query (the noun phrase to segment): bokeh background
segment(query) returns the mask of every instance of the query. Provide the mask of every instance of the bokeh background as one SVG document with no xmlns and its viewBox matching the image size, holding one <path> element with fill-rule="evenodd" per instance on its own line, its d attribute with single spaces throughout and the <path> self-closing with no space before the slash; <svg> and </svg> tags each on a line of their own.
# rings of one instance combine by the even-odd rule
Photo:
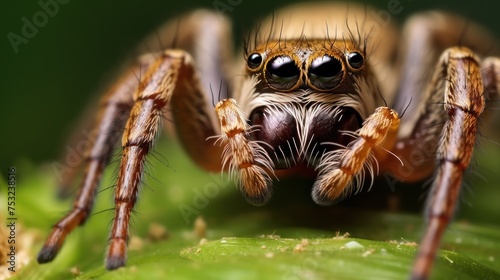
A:
<svg viewBox="0 0 500 280">
<path fill-rule="evenodd" d="M 216 1 L 203 1 L 199 0 L 181 1 L 152 0 L 138 1 L 88 1 L 66 0 L 67 4 L 59 4 L 59 10 L 53 17 L 49 17 L 47 24 L 39 28 L 34 37 L 29 39 L 27 44 L 19 44 L 19 52 L 15 52 L 7 36 L 10 31 L 21 36 L 24 16 L 33 23 L 33 16 L 42 9 L 37 1 L 8 1 L 2 4 L 0 23 L 0 97 L 0 170 L 2 171 L 21 157 L 37 163 L 54 159 L 65 144 L 67 135 L 90 101 L 94 100 L 122 60 L 129 55 L 142 38 L 167 19 L 184 11 L 198 7 L 213 8 Z M 498 19 L 499 2 L 482 0 L 478 1 L 426 0 L 398 0 L 403 8 L 402 13 L 392 16 L 394 20 L 402 22 L 406 16 L 417 11 L 437 8 L 457 12 L 488 27 L 493 33 L 500 34 Z M 241 30 L 248 30 L 252 23 L 276 8 L 292 1 L 277 0 L 265 1 L 242 0 L 233 10 L 224 12 L 235 20 L 235 43 L 242 43 Z M 370 0 L 365 2 L 385 9 L 390 0 Z"/>
<path fill-rule="evenodd" d="M 0 143 L 0 199 L 5 199 L 2 184 L 7 168 L 13 165 L 18 167 L 18 186 L 27 190 L 18 194 L 22 220 L 27 226 L 40 229 L 44 237 L 49 227 L 70 205 L 70 201 L 59 202 L 55 198 L 55 181 L 45 165 L 59 159 L 69 134 L 84 112 L 97 98 L 123 60 L 130 55 L 144 37 L 166 20 L 185 11 L 199 7 L 214 8 L 214 3 L 227 3 L 231 0 L 185 1 L 150 0 L 136 1 L 90 1 L 66 0 L 67 4 L 60 4 L 57 13 L 46 22 L 26 44 L 19 44 L 17 54 L 8 39 L 10 31 L 21 36 L 24 16 L 30 21 L 42 9 L 37 1 L 9 1 L 2 4 L 0 23 Z M 155 173 L 142 194 L 136 231 L 141 236 L 145 231 L 144 226 L 153 221 L 174 227 L 191 227 L 182 220 L 177 207 L 181 201 L 190 203 L 194 194 L 183 185 L 202 186 L 211 179 L 203 176 L 184 160 L 174 166 L 172 157 L 183 156 L 181 151 L 158 151 L 161 157 L 165 156 L 170 165 Z M 498 236 L 498 226 L 500 189 L 496 185 L 499 179 L 500 157 L 499 138 L 491 137 L 483 140 L 466 184 L 473 190 L 464 192 L 461 210 L 457 219 L 497 226 L 491 229 Z M 87 225 L 73 234 L 65 252 L 81 256 L 73 256 L 59 269 L 68 275 L 66 266 L 80 264 L 89 271 L 101 269 L 103 247 L 111 212 L 105 210 L 110 208 L 112 192 L 109 188 L 97 198 L 109 204 L 98 202 L 95 212 L 100 212 Z M 465 1 L 399 0 L 403 11 L 390 19 L 402 23 L 407 16 L 418 11 L 437 9 L 456 12 L 487 27 L 500 38 L 498 15 L 500 3 L 486 0 Z M 205 214 L 212 217 L 209 221 L 217 225 L 217 216 L 230 219 L 237 213 L 261 211 L 267 213 L 277 210 L 280 218 L 285 217 L 292 224 L 300 220 L 305 224 L 310 219 L 305 212 L 300 219 L 295 215 L 303 209 L 289 202 L 285 196 L 289 192 L 285 187 L 273 197 L 274 209 L 248 206 L 236 190 L 228 187 L 223 194 L 208 206 Z M 294 1 L 275 0 L 265 1 L 241 0 L 240 4 L 225 12 L 234 22 L 235 44 L 241 44 L 243 31 L 248 31 L 253 23 L 278 7 Z M 271 234 L 276 228 L 274 215 L 249 220 L 245 218 L 231 227 L 221 226 L 218 230 L 233 236 L 262 233 L 261 229 L 248 231 L 246 227 L 256 227 L 261 222 Z M 371 233 L 376 223 L 378 232 L 392 232 L 386 225 L 368 215 L 357 226 Z M 51 266 L 37 266 L 32 264 L 30 270 L 35 280 L 42 271 L 50 271 L 66 261 L 63 256 Z M 368 4 L 384 9 L 397 0 L 366 0 Z M 184 177 L 197 183 L 169 182 L 173 169 L 177 169 L 177 177 Z M 423 202 L 425 193 L 419 186 L 414 201 Z M 386 235 L 374 237 L 359 230 L 358 235 L 386 241 Z M 113 175 L 108 175 L 104 182 L 105 188 L 113 184 Z M 98 257 L 88 260 L 79 251 L 90 252 Z M 96 241 L 97 250 L 87 248 L 90 243 L 83 238 Z M 41 245 L 41 238 L 31 250 L 33 255 Z M 310 191 L 306 190 L 305 198 L 311 207 Z M 340 214 L 324 222 L 330 224 L 345 213 Z M 415 214 L 409 221 L 420 220 L 421 214 Z M 343 216 L 346 222 L 354 218 L 355 214 Z M 408 217 L 403 216 L 400 222 L 406 226 Z M 166 206 L 159 212 L 157 205 Z M 500 107 L 497 103 L 492 102 L 493 107 Z M 499 245 L 498 238 L 492 244 Z M 149 249 L 156 250 L 154 243 Z M 489 254 L 483 258 L 488 262 Z M 171 202 L 166 201 L 167 193 Z M 483 247 L 491 247 L 488 242 Z M 152 254 L 145 252 L 146 258 Z"/>
</svg>

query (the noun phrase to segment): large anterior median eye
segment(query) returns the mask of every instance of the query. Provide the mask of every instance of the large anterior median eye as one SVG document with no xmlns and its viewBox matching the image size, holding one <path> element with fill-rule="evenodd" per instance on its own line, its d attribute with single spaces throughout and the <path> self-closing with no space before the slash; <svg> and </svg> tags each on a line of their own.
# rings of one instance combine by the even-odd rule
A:
<svg viewBox="0 0 500 280">
<path fill-rule="evenodd" d="M 332 89 L 339 85 L 343 77 L 343 66 L 341 61 L 331 56 L 326 55 L 321 57 L 314 59 L 309 67 L 308 76 L 312 86 L 317 88 L 321 90 L 327 90 Z"/>
<path fill-rule="evenodd" d="M 269 60 L 267 64 L 265 73 L 266 79 L 270 86 L 276 89 L 283 90 L 287 90 L 293 88 L 297 83 L 300 77 L 300 70 L 293 59 L 288 56 L 278 56 Z"/>
</svg>

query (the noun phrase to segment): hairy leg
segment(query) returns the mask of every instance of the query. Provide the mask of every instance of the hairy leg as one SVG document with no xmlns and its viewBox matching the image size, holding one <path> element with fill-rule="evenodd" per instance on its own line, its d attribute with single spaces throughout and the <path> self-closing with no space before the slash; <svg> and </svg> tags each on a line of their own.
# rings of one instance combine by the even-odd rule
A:
<svg viewBox="0 0 500 280">
<path fill-rule="evenodd" d="M 43 247 L 39 253 L 38 258 L 38 263 L 44 263 L 52 261 L 55 257 L 60 249 L 66 237 L 76 226 L 84 224 L 91 212 L 95 195 L 103 172 L 106 166 L 115 143 L 122 131 L 132 104 L 132 96 L 138 82 L 137 76 L 141 67 L 147 67 L 148 61 L 143 59 L 128 69 L 101 100 L 100 105 L 100 109 L 96 118 L 94 129 L 97 133 L 95 138 L 85 155 L 85 169 L 81 185 L 71 211 L 64 217 L 55 224 Z M 74 177 L 65 177 L 66 181 Z"/>
<path fill-rule="evenodd" d="M 167 50 L 158 56 L 141 81 L 137 90 L 134 94 L 134 103 L 126 125 L 122 140 L 122 155 L 117 184 L 115 190 L 115 214 L 109 240 L 110 242 L 106 258 L 106 268 L 110 270 L 124 266 L 126 261 L 126 249 L 131 211 L 135 205 L 143 172 L 146 157 L 159 131 L 159 127 L 165 110 L 170 102 L 177 98 L 180 102 L 204 96 L 199 85 L 199 80 L 191 57 L 188 53 L 178 50 Z M 216 133 L 216 129 L 207 122 L 201 122 L 205 129 L 201 131 L 207 133 L 203 139 Z M 205 106 L 194 108 L 205 115 L 209 115 Z M 190 113 L 173 106 L 172 110 L 184 114 Z M 187 124 L 199 125 L 201 120 L 196 120 Z"/>
<path fill-rule="evenodd" d="M 114 144 L 125 127 L 122 140 L 122 156 L 115 196 L 115 218 L 111 233 L 106 264 L 107 269 L 115 269 L 125 264 L 126 252 L 126 244 L 130 213 L 135 204 L 145 159 L 159 130 L 158 126 L 165 115 L 170 113 L 175 120 L 175 131 L 190 155 L 196 163 L 209 170 L 221 170 L 220 156 L 223 148 L 213 145 L 215 141 L 205 141 L 210 136 L 219 135 L 219 131 L 210 101 L 212 94 L 209 89 L 211 84 L 228 83 L 225 66 L 228 62 L 231 45 L 228 41 L 230 29 L 227 19 L 219 15 L 205 11 L 196 11 L 169 23 L 144 44 L 143 48 L 149 51 L 163 49 L 164 44 L 170 49 L 142 56 L 133 67 L 129 69 L 102 100 L 103 107 L 99 113 L 96 124 L 97 138 L 86 155 L 87 165 L 82 185 L 71 212 L 59 221 L 54 227 L 38 257 L 40 263 L 50 262 L 56 256 L 62 245 L 66 236 L 78 225 L 82 225 L 90 214 L 98 185 Z M 201 34 L 206 26 L 210 27 L 210 34 Z M 70 180 L 75 176 L 69 175 L 65 180 Z M 175 50 L 176 46 L 187 50 Z"/>
<path fill-rule="evenodd" d="M 364 170 L 367 164 L 372 164 L 370 158 L 373 154 L 374 150 L 378 148 L 391 149 L 400 123 L 398 114 L 392 109 L 385 107 L 379 107 L 376 111 L 365 120 L 361 129 L 357 133 L 353 133 L 356 138 L 347 147 L 329 152 L 322 157 L 318 166 L 319 174 L 317 179 L 313 187 L 313 198 L 315 202 L 321 205 L 328 205 L 339 201 L 343 199 L 356 188 L 357 191 L 362 187 L 364 180 Z M 371 170 L 372 167 L 367 167 Z"/>
</svg>

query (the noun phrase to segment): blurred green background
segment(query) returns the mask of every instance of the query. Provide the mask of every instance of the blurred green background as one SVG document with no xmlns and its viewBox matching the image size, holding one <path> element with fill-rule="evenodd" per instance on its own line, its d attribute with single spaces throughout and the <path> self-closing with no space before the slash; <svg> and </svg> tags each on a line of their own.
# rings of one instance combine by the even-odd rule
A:
<svg viewBox="0 0 500 280">
<path fill-rule="evenodd" d="M 39 168 L 44 163 L 56 160 L 66 145 L 67 136 L 90 102 L 98 97 L 100 90 L 108 83 L 107 79 L 145 36 L 170 17 L 196 7 L 213 8 L 215 1 L 184 1 L 177 5 L 169 1 L 86 1 L 68 0 L 66 5 L 59 5 L 59 11 L 25 44 L 19 45 L 17 54 L 8 40 L 9 31 L 21 35 L 24 16 L 30 20 L 42 9 L 36 1 L 10 1 L 3 4 L 0 29 L 3 38 L 0 43 L 0 62 L 2 74 L 0 80 L 0 174 L 4 175 L 10 165 L 18 166 L 18 183 L 27 190 L 18 194 L 23 221 L 30 227 L 41 228 L 45 235 L 49 227 L 69 206 L 71 201 L 58 202 L 54 199 L 55 181 L 46 169 Z M 159 221 L 170 227 L 190 227 L 182 219 L 176 206 L 182 201 L 192 202 L 193 191 L 184 187 L 183 178 L 197 181 L 188 185 L 200 186 L 215 178 L 197 171 L 185 160 L 173 163 L 173 157 L 183 157 L 182 152 L 167 150 L 157 152 L 168 159 L 171 168 L 163 166 L 151 176 L 162 183 L 149 180 L 150 188 L 143 191 L 136 232 L 143 235 L 147 224 Z M 237 220 L 233 226 L 218 228 L 217 238 L 227 234 L 235 236 L 265 232 L 270 234 L 278 226 L 272 225 L 277 219 L 270 212 L 275 211 L 286 226 L 306 226 L 309 221 L 308 212 L 297 215 L 303 210 L 285 197 L 290 191 L 281 188 L 273 198 L 273 205 L 258 209 L 246 204 L 240 194 L 231 186 L 216 201 L 224 204 L 211 203 L 206 213 L 228 220 L 208 221 L 214 224 L 231 224 L 234 217 L 243 212 L 255 212 L 258 218 Z M 500 215 L 500 189 L 494 184 L 500 180 L 500 146 L 483 140 L 471 173 L 477 173 L 466 180 L 471 192 L 466 190 L 458 219 L 497 225 Z M 414 12 L 436 8 L 456 12 L 484 25 L 500 37 L 498 14 L 500 3 L 489 1 L 463 1 L 399 0 L 403 8 L 401 13 L 392 17 L 399 23 Z M 96 242 L 98 250 L 92 252 L 96 257 L 86 263 L 89 271 L 101 269 L 103 248 L 110 214 L 105 213 L 89 220 L 89 224 L 75 233 L 67 247 L 75 249 L 74 256 L 81 250 L 90 251 L 86 242 L 78 242 L 85 236 Z M 244 1 L 227 14 L 235 21 L 235 40 L 238 45 L 242 40 L 241 31 L 251 29 L 252 23 L 276 8 L 292 1 Z M 388 229 L 393 221 L 382 223 L 361 211 L 356 221 L 358 228 L 366 227 L 366 234 L 361 230 L 357 235 L 378 240 L 403 236 Z M 323 220 L 328 224 L 340 217 L 348 224 L 358 213 L 338 207 L 340 213 Z M 97 197 L 109 203 L 98 202 L 95 212 L 108 210 L 111 191 Z M 397 216 L 403 226 L 410 222 L 419 223 L 419 216 Z M 40 270 L 47 271 L 57 266 L 31 266 L 35 280 Z M 390 0 L 373 0 L 366 3 L 385 9 Z M 296 194 L 304 193 L 307 207 L 313 207 L 308 190 L 291 191 Z M 68 258 L 66 265 L 80 263 L 85 256 Z M 422 201 L 424 192 L 418 186 L 415 201 Z M 108 174 L 104 182 L 105 187 L 111 185 L 113 175 Z M 173 168 L 181 179 L 170 180 Z M 448 240 L 452 240 L 459 230 L 453 229 Z M 418 229 L 407 235 L 418 239 Z M 385 233 L 375 237 L 371 235 L 374 227 L 377 233 Z M 168 205 L 160 212 L 155 205 Z M 405 268 L 409 266 L 413 257 L 412 253 Z M 61 272 L 68 273 L 66 267 L 60 267 Z M 226 209 L 239 209 L 236 214 Z M 167 195 L 173 203 L 166 203 Z M 491 241 L 498 246 L 498 238 Z M 482 255 L 487 263 L 489 255 Z M 259 218 L 260 213 L 265 213 L 265 218 Z M 498 236 L 498 227 L 492 229 Z M 60 257 L 57 263 L 67 261 Z M 494 248 L 487 243 L 484 247 Z M 177 248 L 173 254 L 178 257 Z M 43 219 L 38 216 L 43 212 Z M 39 248 L 39 243 L 32 250 Z"/>
<path fill-rule="evenodd" d="M 36 1 L 7 1 L 2 4 L 0 55 L 1 74 L 0 79 L 0 136 L 0 170 L 4 173 L 5 168 L 14 163 L 16 159 L 26 158 L 37 163 L 54 159 L 65 145 L 67 135 L 84 110 L 106 84 L 106 79 L 130 53 L 143 37 L 168 18 L 181 12 L 198 7 L 213 8 L 215 1 L 168 1 L 164 0 L 128 1 L 88 1 L 66 0 L 67 4 L 59 6 L 59 11 L 46 22 L 26 44 L 20 44 L 16 55 L 7 35 L 10 31 L 21 36 L 24 23 L 21 18 L 26 17 L 32 22 L 34 15 L 42 9 Z M 457 12 L 486 26 L 496 34 L 500 34 L 498 19 L 499 2 L 489 1 L 465 1 L 399 0 L 403 9 L 399 15 L 393 15 L 393 19 L 402 22 L 407 15 L 417 11 L 438 8 Z M 257 1 L 243 0 L 242 3 L 226 14 L 234 19 L 236 43 L 240 43 L 242 38 L 240 30 L 249 30 L 252 23 L 274 9 L 292 1 L 277 0 L 267 1 Z M 385 9 L 390 0 L 373 0 L 365 2 Z"/>
</svg>

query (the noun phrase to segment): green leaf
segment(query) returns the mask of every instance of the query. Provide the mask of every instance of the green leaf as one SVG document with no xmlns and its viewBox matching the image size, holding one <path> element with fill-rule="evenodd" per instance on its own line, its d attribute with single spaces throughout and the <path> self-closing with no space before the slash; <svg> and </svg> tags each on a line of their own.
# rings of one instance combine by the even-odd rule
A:
<svg viewBox="0 0 500 280">
<path fill-rule="evenodd" d="M 217 175 L 210 175 L 198 169 L 185 156 L 176 144 L 160 143 L 158 150 L 169 159 L 169 164 L 160 163 L 158 154 L 150 158 L 146 185 L 142 187 L 131 231 L 134 240 L 143 241 L 141 246 L 131 246 L 126 267 L 113 271 L 106 271 L 103 265 L 109 226 L 112 215 L 112 191 L 106 187 L 113 185 L 115 166 L 110 167 L 103 181 L 103 191 L 98 194 L 92 217 L 68 237 L 59 255 L 52 263 L 40 265 L 35 262 L 36 255 L 52 225 L 71 207 L 71 200 L 61 201 L 55 198 L 56 183 L 50 166 L 35 167 L 22 161 L 17 164 L 19 182 L 17 195 L 19 224 L 24 228 L 16 237 L 20 240 L 31 235 L 36 243 L 28 248 L 30 260 L 13 279 L 166 279 L 407 279 L 414 260 L 421 232 L 424 227 L 420 213 L 393 212 L 383 209 L 371 209 L 351 205 L 349 201 L 333 207 L 317 207 L 310 199 L 310 185 L 307 180 L 285 180 L 277 184 L 272 201 L 267 206 L 255 207 L 247 204 L 232 183 L 227 183 Z M 464 211 L 447 231 L 433 274 L 434 279 L 500 279 L 500 228 L 490 223 L 477 223 L 463 218 L 481 214 Z M 149 236 L 148 229 L 153 223 L 168 227 L 169 238 L 154 241 Z M 202 215 L 207 224 L 206 243 L 194 234 L 194 220 Z M 488 205 L 488 215 L 499 217 L 499 210 Z M 362 194 L 348 200 L 365 202 Z M 78 276 L 70 272 L 71 268 L 81 271 Z M 386 188 L 382 182 L 372 188 Z M 481 201 L 483 196 L 479 194 L 476 201 Z M 485 200 L 495 194 L 487 193 Z M 0 201 L 6 201 L 3 192 Z M 351 236 L 343 237 L 347 231 Z"/>
</svg>

